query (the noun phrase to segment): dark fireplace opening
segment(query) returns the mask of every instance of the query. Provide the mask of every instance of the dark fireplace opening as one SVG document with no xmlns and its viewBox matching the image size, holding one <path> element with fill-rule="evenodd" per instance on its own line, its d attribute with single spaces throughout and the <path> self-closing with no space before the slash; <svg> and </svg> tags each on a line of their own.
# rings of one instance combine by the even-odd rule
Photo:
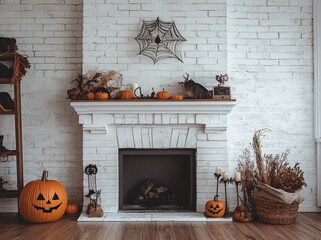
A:
<svg viewBox="0 0 321 240">
<path fill-rule="evenodd" d="M 177 211 L 181 210 L 192 211 L 196 211 L 196 183 L 195 176 L 196 172 L 195 161 L 195 149 L 119 149 L 119 210 L 170 210 Z"/>
</svg>

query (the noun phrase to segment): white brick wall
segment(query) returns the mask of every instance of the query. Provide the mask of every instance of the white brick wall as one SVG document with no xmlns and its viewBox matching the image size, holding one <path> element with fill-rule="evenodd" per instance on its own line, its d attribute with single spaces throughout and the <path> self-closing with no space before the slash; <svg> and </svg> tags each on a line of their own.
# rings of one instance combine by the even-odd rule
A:
<svg viewBox="0 0 321 240">
<path fill-rule="evenodd" d="M 25 183 L 40 178 L 43 169 L 48 168 L 50 178 L 60 180 L 65 186 L 70 200 L 82 203 L 82 186 L 78 183 L 82 182 L 81 137 L 80 127 L 77 123 L 77 117 L 66 98 L 66 90 L 71 87 L 70 82 L 81 69 L 82 55 L 81 49 L 82 41 L 82 0 L 30 0 L 26 1 L 0 0 L 0 36 L 16 37 L 19 53 L 27 54 L 31 63 L 31 69 L 27 75 L 22 81 L 22 105 L 24 176 Z M 0 134 L 5 136 L 4 145 L 14 149 L 14 141 L 12 116 L 1 116 L 0 125 Z M 10 180 L 10 188 L 14 188 L 15 180 L 11 173 L 16 171 L 13 159 L 6 163 L 0 163 L 2 176 Z M 0 212 L 7 211 L 16 211 L 18 205 L 10 200 L 0 199 Z M 1 86 L 1 90 L 8 90 L 12 91 L 12 87 Z M 7 168 L 9 164 L 14 167 Z"/>
<path fill-rule="evenodd" d="M 22 82 L 24 153 L 24 164 L 25 182 L 39 178 L 43 169 L 48 168 L 52 178 L 60 179 L 65 185 L 71 200 L 81 201 L 82 182 L 81 145 L 81 127 L 77 125 L 77 117 L 66 99 L 66 90 L 71 87 L 70 82 L 82 68 L 97 67 L 101 69 L 116 69 L 123 73 L 126 84 L 135 81 L 142 85 L 145 94 L 150 93 L 153 86 L 157 90 L 165 87 L 173 92 L 178 91 L 177 82 L 182 80 L 182 74 L 188 71 L 195 80 L 209 86 L 215 85 L 214 76 L 219 73 L 229 72 L 233 97 L 237 99 L 237 105 L 228 118 L 228 153 L 230 172 L 234 171 L 235 161 L 251 140 L 252 134 L 256 129 L 267 127 L 273 131 L 264 139 L 264 148 L 266 152 L 278 153 L 289 148 L 291 162 L 299 161 L 304 170 L 308 186 L 306 190 L 306 199 L 301 206 L 301 210 L 316 210 L 316 163 L 312 121 L 312 93 L 313 89 L 312 64 L 312 1 L 284 0 L 280 1 L 264 0 L 249 1 L 245 0 L 192 0 L 175 2 L 168 0 L 83 0 L 0 0 L 0 35 L 18 39 L 19 52 L 29 54 L 32 68 Z M 183 46 L 183 58 L 184 64 L 174 59 L 164 59 L 153 65 L 151 60 L 143 56 L 137 56 L 139 46 L 134 39 L 141 27 L 142 20 L 153 20 L 158 16 L 163 20 L 174 20 L 180 32 L 187 40 Z M 5 135 L 7 147 L 13 146 L 12 127 L 7 125 L 12 119 L 2 116 L 0 122 L 0 134 Z M 0 212 L 8 210 L 8 206 L 16 206 L 8 201 L 1 200 Z M 11 168 L 5 168 L 4 176 Z"/>
<path fill-rule="evenodd" d="M 278 1 L 262 1 L 228 0 L 228 71 L 230 75 L 233 95 L 238 101 L 237 105 L 229 116 L 228 147 L 228 153 L 232 168 L 243 149 L 248 146 L 254 131 L 261 128 L 268 128 L 272 130 L 263 141 L 263 151 L 267 153 L 278 153 L 290 149 L 289 159 L 292 163 L 299 162 L 304 171 L 308 186 L 305 190 L 305 200 L 301 205 L 301 210 L 316 210 L 316 169 L 315 146 L 313 136 L 313 61 L 312 57 L 313 51 L 312 44 L 313 40 L 312 27 L 312 1 L 294 1 L 290 0 Z"/>
<path fill-rule="evenodd" d="M 210 87 L 215 84 L 215 75 L 226 71 L 226 1 L 219 0 L 205 1 L 194 0 L 181 2 L 148 0 L 144 1 L 92 1 L 84 0 L 84 31 L 83 68 L 115 69 L 123 73 L 126 84 L 137 81 L 145 95 L 152 92 L 152 87 L 157 91 L 164 87 L 173 92 L 184 91 L 177 83 L 183 80 L 182 75 L 188 72 L 197 81 Z M 139 49 L 138 44 L 135 39 L 141 28 L 143 20 L 155 20 L 158 16 L 164 21 L 170 21 L 174 20 L 179 31 L 187 40 L 182 46 L 182 63 L 176 59 L 167 59 L 161 60 L 154 65 L 151 59 L 141 55 L 137 56 Z"/>
</svg>

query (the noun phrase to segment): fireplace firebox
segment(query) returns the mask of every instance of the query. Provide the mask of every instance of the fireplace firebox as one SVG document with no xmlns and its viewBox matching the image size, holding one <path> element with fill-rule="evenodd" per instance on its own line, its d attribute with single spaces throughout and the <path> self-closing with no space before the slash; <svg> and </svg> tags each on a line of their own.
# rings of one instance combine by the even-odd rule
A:
<svg viewBox="0 0 321 240">
<path fill-rule="evenodd" d="M 195 177 L 196 173 L 195 160 L 195 149 L 119 149 L 119 210 L 140 210 L 177 211 L 181 210 L 186 211 L 196 211 L 196 194 L 195 190 L 196 182 Z"/>
</svg>

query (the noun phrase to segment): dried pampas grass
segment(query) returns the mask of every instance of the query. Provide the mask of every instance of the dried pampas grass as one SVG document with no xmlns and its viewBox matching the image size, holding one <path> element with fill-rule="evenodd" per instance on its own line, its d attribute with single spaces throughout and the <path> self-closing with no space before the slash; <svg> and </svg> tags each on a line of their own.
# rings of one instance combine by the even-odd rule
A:
<svg viewBox="0 0 321 240">
<path fill-rule="evenodd" d="M 252 205 L 251 197 L 253 194 L 256 183 L 261 182 L 275 188 L 284 190 L 284 191 L 292 193 L 302 189 L 303 186 L 306 186 L 305 180 L 303 175 L 304 173 L 300 168 L 297 162 L 294 167 L 291 167 L 287 159 L 290 152 L 289 149 L 280 154 L 272 155 L 274 154 L 262 154 L 262 148 L 261 143 L 266 133 L 271 131 L 268 129 L 260 129 L 255 132 L 253 136 L 252 143 L 250 144 L 252 151 L 247 147 L 239 158 L 237 163 L 238 169 L 242 174 L 242 189 L 244 198 L 243 200 L 245 205 L 251 209 Z"/>
</svg>

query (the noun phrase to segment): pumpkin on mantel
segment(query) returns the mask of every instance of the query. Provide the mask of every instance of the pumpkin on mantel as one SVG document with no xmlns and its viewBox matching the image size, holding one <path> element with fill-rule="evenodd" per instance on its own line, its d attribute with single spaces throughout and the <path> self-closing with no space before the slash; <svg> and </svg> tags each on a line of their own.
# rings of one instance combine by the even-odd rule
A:
<svg viewBox="0 0 321 240">
<path fill-rule="evenodd" d="M 95 98 L 95 94 L 93 92 L 90 92 L 86 93 L 86 99 L 89 100 L 94 100 Z"/>
<path fill-rule="evenodd" d="M 171 94 L 170 92 L 165 90 L 164 88 L 163 91 L 161 91 L 157 92 L 157 97 L 158 99 L 162 99 L 165 100 L 170 98 Z"/>
<path fill-rule="evenodd" d="M 130 99 L 134 98 L 134 95 L 132 90 L 123 90 L 119 91 L 119 98 L 122 99 Z"/>
<path fill-rule="evenodd" d="M 61 218 L 65 212 L 67 204 L 67 195 L 63 185 L 59 181 L 53 180 L 48 180 L 48 171 L 44 170 L 42 175 L 42 179 L 29 182 L 23 189 L 20 194 L 19 199 L 19 211 L 23 219 L 28 222 L 35 223 L 41 223 L 52 222 L 57 220 Z"/>
<path fill-rule="evenodd" d="M 98 100 L 106 100 L 110 97 L 109 96 L 107 92 L 96 92 L 95 95 L 95 99 Z"/>
<path fill-rule="evenodd" d="M 170 99 L 175 100 L 183 100 L 183 96 L 181 95 L 174 95 L 170 97 Z"/>
</svg>

